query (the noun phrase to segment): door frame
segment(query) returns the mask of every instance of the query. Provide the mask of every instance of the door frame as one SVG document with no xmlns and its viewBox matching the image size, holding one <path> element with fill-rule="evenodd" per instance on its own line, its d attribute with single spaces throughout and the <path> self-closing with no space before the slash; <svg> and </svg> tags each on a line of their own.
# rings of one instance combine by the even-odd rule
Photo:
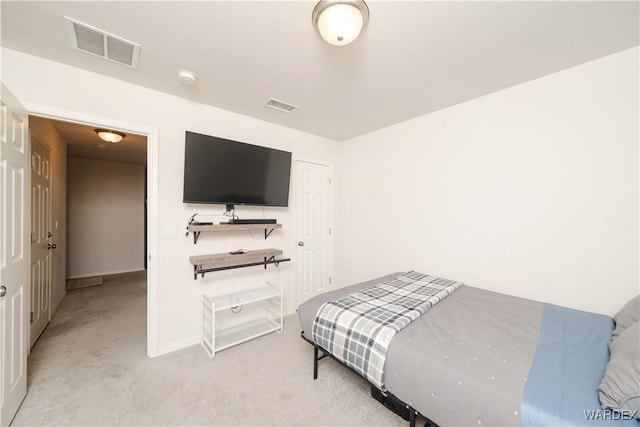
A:
<svg viewBox="0 0 640 427">
<path fill-rule="evenodd" d="M 158 167 L 158 129 L 137 123 L 126 122 L 109 118 L 96 116 L 39 104 L 22 102 L 28 114 L 50 119 L 97 127 L 109 128 L 143 135 L 147 137 L 147 247 L 146 259 L 147 263 L 147 357 L 155 357 L 159 355 L 159 325 L 158 310 L 159 306 L 158 261 L 158 184 L 159 180 Z"/>
</svg>

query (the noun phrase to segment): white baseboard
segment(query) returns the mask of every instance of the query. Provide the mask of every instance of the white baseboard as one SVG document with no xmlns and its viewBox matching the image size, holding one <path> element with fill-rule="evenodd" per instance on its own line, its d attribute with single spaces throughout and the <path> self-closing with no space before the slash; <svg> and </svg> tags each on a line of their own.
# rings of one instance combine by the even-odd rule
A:
<svg viewBox="0 0 640 427">
<path fill-rule="evenodd" d="M 67 277 L 66 276 L 66 280 L 69 280 L 89 277 L 100 276 L 106 276 L 110 275 L 126 273 L 130 273 L 144 270 L 144 267 L 136 269 L 117 270 L 104 272 L 75 274 Z"/>
<path fill-rule="evenodd" d="M 200 343 L 200 336 L 195 336 L 197 337 L 192 337 L 187 339 L 159 347 L 157 356 L 159 356 L 174 352 Z"/>
</svg>

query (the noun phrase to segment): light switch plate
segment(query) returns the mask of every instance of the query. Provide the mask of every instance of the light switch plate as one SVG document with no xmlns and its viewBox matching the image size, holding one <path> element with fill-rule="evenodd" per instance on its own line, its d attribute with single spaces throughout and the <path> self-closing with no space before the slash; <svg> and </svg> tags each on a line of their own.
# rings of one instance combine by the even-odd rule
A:
<svg viewBox="0 0 640 427">
<path fill-rule="evenodd" d="M 175 224 L 163 224 L 162 227 L 162 235 L 163 237 L 174 238 L 177 236 L 177 229 Z"/>
</svg>

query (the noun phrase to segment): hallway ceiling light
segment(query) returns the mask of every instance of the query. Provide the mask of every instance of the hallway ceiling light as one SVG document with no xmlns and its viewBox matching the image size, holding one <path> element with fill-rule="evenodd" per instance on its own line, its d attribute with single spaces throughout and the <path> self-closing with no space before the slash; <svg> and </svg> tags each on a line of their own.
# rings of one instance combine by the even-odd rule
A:
<svg viewBox="0 0 640 427">
<path fill-rule="evenodd" d="M 111 143 L 119 143 L 126 136 L 124 133 L 116 131 L 104 129 L 95 129 L 95 131 L 100 138 L 105 141 Z"/>
<path fill-rule="evenodd" d="M 312 14 L 312 20 L 317 29 L 324 40 L 333 45 L 340 46 L 346 45 L 354 41 L 359 35 L 363 27 L 367 24 L 369 17 L 369 8 L 363 0 L 321 0 L 315 7 Z"/>
</svg>

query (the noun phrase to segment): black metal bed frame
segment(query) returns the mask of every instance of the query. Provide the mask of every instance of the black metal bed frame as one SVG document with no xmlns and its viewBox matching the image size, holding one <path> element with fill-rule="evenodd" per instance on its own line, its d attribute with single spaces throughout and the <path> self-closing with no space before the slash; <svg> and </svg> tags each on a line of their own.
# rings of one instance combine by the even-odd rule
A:
<svg viewBox="0 0 640 427">
<path fill-rule="evenodd" d="M 405 403 L 389 392 L 384 392 L 380 390 L 369 381 L 352 368 L 346 365 L 326 350 L 314 342 L 306 338 L 303 331 L 301 331 L 301 338 L 303 339 L 314 347 L 314 355 L 313 378 L 315 381 L 318 377 L 318 362 L 324 358 L 329 357 L 362 378 L 370 384 L 371 388 L 371 395 L 388 409 L 395 413 L 404 419 L 409 422 L 409 427 L 415 427 L 416 423 L 416 419 L 418 416 L 425 419 L 425 427 L 439 427 L 427 417 L 420 413 L 409 405 Z M 401 412 L 401 407 L 406 410 Z M 318 354 L 322 351 L 322 355 Z"/>
</svg>

